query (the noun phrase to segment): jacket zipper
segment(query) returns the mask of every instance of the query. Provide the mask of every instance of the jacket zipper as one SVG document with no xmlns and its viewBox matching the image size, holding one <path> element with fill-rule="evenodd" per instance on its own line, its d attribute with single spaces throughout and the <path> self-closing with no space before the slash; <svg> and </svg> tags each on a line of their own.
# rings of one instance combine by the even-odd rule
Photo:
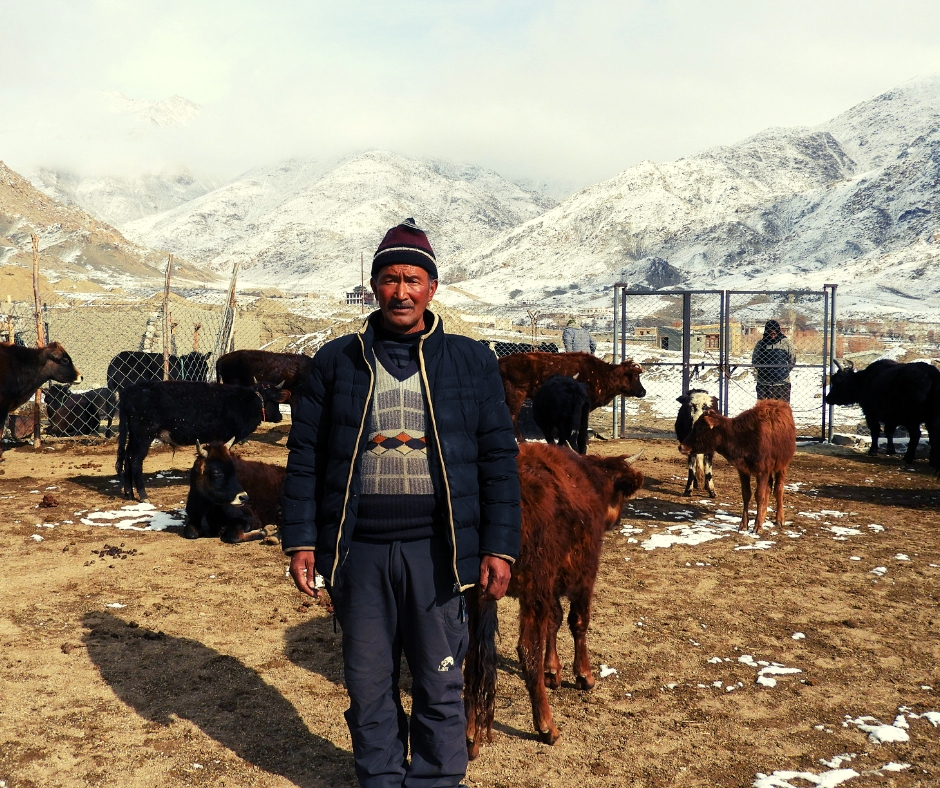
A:
<svg viewBox="0 0 940 788">
<path fill-rule="evenodd" d="M 439 436 L 423 354 L 423 345 L 426 337 L 433 333 L 439 319 L 435 314 L 435 321 L 430 331 L 421 337 L 418 348 L 420 369 L 436 444 L 438 448 L 447 501 L 452 551 L 452 565 L 455 581 L 454 589 L 457 594 L 462 591 L 457 566 L 457 556 L 456 537 L 450 488 L 445 465 L 441 441 Z"/>
<path fill-rule="evenodd" d="M 364 360 L 370 373 L 370 383 L 355 446 L 356 446 L 350 465 L 343 507 L 343 514 L 339 525 L 335 549 L 334 562 L 331 572 L 330 583 L 335 585 L 335 577 L 337 568 L 340 562 L 340 544 L 346 516 L 348 502 L 355 465 L 358 458 L 358 451 L 364 429 L 374 387 L 375 375 L 366 355 L 364 342 L 361 335 L 366 329 L 366 325 L 360 331 L 358 337 L 360 342 Z"/>
</svg>

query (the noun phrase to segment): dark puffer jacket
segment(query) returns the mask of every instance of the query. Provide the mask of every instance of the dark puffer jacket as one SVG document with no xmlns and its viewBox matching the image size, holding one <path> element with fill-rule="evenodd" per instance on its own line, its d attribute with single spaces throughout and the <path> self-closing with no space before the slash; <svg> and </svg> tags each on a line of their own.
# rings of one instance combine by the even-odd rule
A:
<svg viewBox="0 0 940 788">
<path fill-rule="evenodd" d="M 419 342 L 419 366 L 428 407 L 429 460 L 440 515 L 447 524 L 452 549 L 454 581 L 463 589 L 478 582 L 481 555 L 491 554 L 513 561 L 518 556 L 521 524 L 520 491 L 516 461 L 518 451 L 495 356 L 480 344 L 460 335 L 445 334 L 440 319 L 426 311 L 424 324 L 430 327 Z M 358 333 L 331 341 L 318 351 L 300 397 L 293 400 L 293 423 L 288 441 L 289 454 L 283 496 L 282 547 L 287 554 L 316 548 L 316 570 L 332 584 L 336 568 L 346 555 L 355 525 L 361 484 L 361 458 L 366 445 L 375 374 L 374 325 L 381 315 L 376 311 Z"/>
</svg>

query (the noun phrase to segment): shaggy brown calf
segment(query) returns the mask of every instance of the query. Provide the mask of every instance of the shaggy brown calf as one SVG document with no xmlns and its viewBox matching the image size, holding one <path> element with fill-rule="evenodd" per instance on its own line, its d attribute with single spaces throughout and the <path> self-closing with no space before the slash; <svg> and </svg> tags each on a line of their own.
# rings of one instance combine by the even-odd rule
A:
<svg viewBox="0 0 940 788">
<path fill-rule="evenodd" d="M 228 442 L 213 441 L 205 445 L 197 443 L 196 459 L 190 473 L 190 488 L 186 504 L 187 521 L 183 534 L 186 538 L 215 537 L 231 543 L 263 538 L 268 533 L 261 527 L 270 524 L 279 526 L 281 521 L 281 508 L 280 501 L 285 472 L 283 467 L 261 462 L 243 460 L 229 453 L 234 438 Z"/>
<path fill-rule="evenodd" d="M 759 400 L 755 406 L 733 418 L 723 416 L 713 411 L 706 411 L 696 421 L 689 434 L 679 446 L 683 453 L 707 453 L 716 451 L 728 460 L 738 471 L 741 483 L 743 500 L 742 531 L 748 530 L 749 521 L 748 510 L 751 497 L 750 476 L 756 477 L 756 501 L 757 511 L 754 529 L 755 533 L 762 527 L 768 506 L 771 483 L 776 491 L 775 525 L 783 526 L 783 496 L 786 471 L 795 453 L 796 445 L 796 431 L 791 408 L 788 403 L 776 400 Z"/>
<path fill-rule="evenodd" d="M 518 436 L 517 418 L 525 399 L 533 397 L 547 379 L 555 374 L 574 378 L 587 385 L 590 406 L 592 410 L 610 403 L 616 395 L 642 397 L 646 392 L 639 379 L 643 369 L 630 359 L 614 365 L 585 352 L 557 353 L 532 352 L 514 354 L 499 359 L 499 367 L 503 382 L 507 404 Z"/>
<path fill-rule="evenodd" d="M 518 462 L 521 486 L 522 532 L 520 556 L 513 566 L 508 594 L 520 600 L 518 653 L 522 672 L 531 700 L 534 725 L 540 741 L 553 745 L 560 735 L 552 717 L 545 686 L 559 688 L 561 666 L 555 641 L 562 621 L 561 596 L 570 599 L 568 622 L 575 645 L 574 672 L 578 689 L 586 690 L 594 687 L 586 638 L 604 533 L 618 523 L 623 502 L 643 485 L 643 474 L 630 466 L 630 458 L 581 456 L 567 448 L 529 443 L 521 445 Z M 497 602 L 479 599 L 476 589 L 467 592 L 470 621 L 470 643 L 465 668 L 468 754 L 474 759 L 484 738 L 490 741 L 495 706 Z"/>
</svg>

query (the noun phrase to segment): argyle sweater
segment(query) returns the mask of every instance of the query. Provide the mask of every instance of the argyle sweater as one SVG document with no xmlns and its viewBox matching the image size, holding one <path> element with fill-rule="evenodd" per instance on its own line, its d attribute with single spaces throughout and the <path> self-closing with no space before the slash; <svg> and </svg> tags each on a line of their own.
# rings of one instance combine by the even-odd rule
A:
<svg viewBox="0 0 940 788">
<path fill-rule="evenodd" d="M 361 465 L 362 485 L 354 540 L 380 542 L 402 541 L 430 537 L 434 532 L 435 496 L 428 460 L 425 426 L 427 409 L 417 362 L 417 341 L 421 336 L 382 334 L 375 344 L 376 373 L 368 441 Z"/>
</svg>

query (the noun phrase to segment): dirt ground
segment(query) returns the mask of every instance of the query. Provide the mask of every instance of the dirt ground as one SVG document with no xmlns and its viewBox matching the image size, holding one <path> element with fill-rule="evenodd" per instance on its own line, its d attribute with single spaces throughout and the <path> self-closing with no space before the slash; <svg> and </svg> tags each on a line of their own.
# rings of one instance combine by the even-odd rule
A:
<svg viewBox="0 0 940 788">
<path fill-rule="evenodd" d="M 469 769 L 468 785 L 501 788 L 620 786 L 751 786 L 763 774 L 854 769 L 849 786 L 940 786 L 940 729 L 920 713 L 940 711 L 940 486 L 922 463 L 907 469 L 898 458 L 871 458 L 843 447 L 801 448 L 791 468 L 785 506 L 788 526 L 762 535 L 768 546 L 735 532 L 729 520 L 719 540 L 646 550 L 643 542 L 698 519 L 716 519 L 719 510 L 737 516 L 740 504 L 737 476 L 722 459 L 716 461 L 717 500 L 681 497 L 686 468 L 672 441 L 643 441 L 645 487 L 623 512 L 628 532 L 607 535 L 588 641 L 594 665 L 616 668 L 589 693 L 576 691 L 571 676 L 549 697 L 563 738 L 552 748 L 534 740 L 528 699 L 518 673 L 514 601 L 501 602 L 502 641 L 495 737 Z M 186 541 L 177 528 L 147 533 L 81 524 L 81 513 L 118 509 L 126 502 L 114 497 L 114 442 L 85 446 L 62 442 L 40 450 L 9 448 L 0 467 L 0 517 L 4 590 L 0 600 L 0 782 L 8 787 L 152 786 L 354 786 L 338 640 L 327 611 L 304 603 L 285 575 L 287 562 L 276 545 Z M 152 502 L 164 511 L 182 506 L 192 450 L 154 449 L 145 463 Z M 909 741 L 876 744 L 851 720 L 869 715 L 890 726 L 901 709 Z M 286 426 L 278 425 L 244 447 L 247 457 L 284 462 Z M 761 661 L 796 668 L 769 687 L 756 682 Z M 592 452 L 634 453 L 640 442 L 593 442 Z M 779 775 L 766 778 L 766 786 L 821 784 Z M 570 670 L 571 642 L 564 630 L 559 640 L 562 660 Z M 39 507 L 45 494 L 58 506 Z"/>
</svg>

